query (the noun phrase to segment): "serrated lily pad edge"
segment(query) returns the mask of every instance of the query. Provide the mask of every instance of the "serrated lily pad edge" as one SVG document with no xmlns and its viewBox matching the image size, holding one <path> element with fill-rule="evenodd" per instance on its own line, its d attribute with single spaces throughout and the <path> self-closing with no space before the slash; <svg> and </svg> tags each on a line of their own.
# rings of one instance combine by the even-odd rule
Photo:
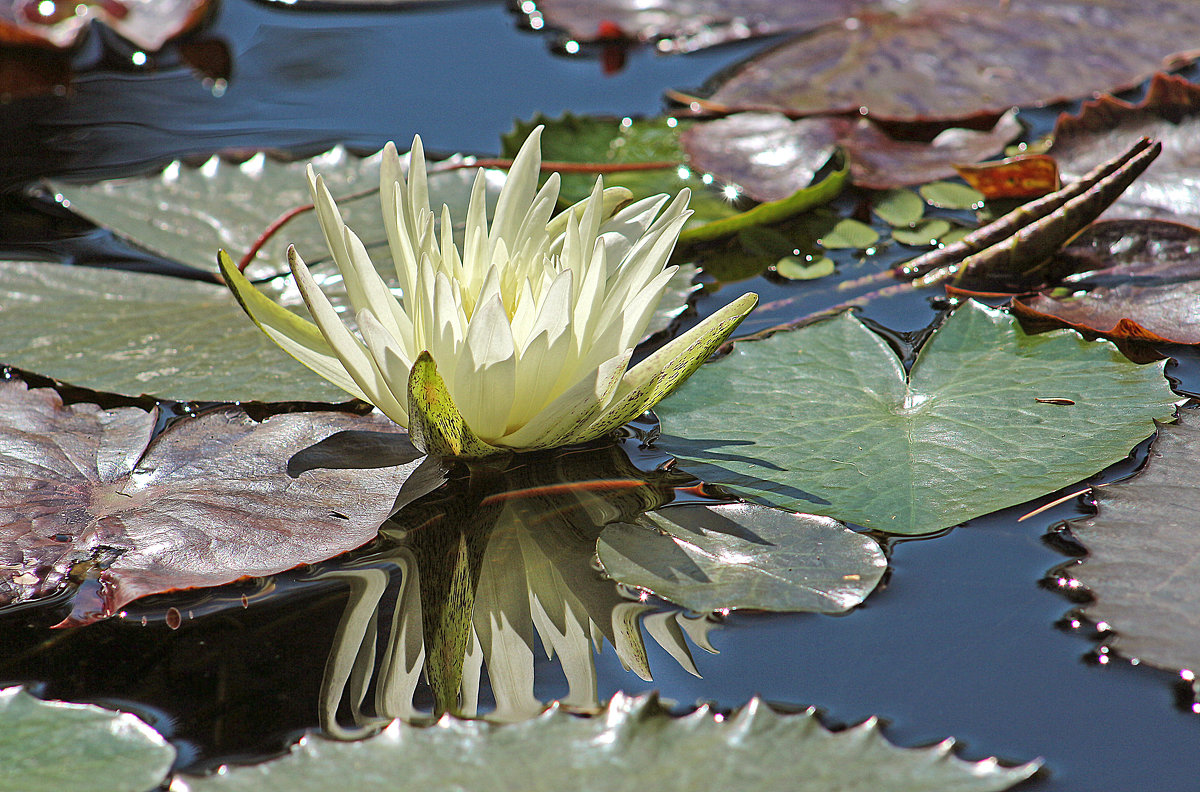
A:
<svg viewBox="0 0 1200 792">
<path fill-rule="evenodd" d="M 1013 766 L 1004 766 L 994 755 L 977 761 L 964 760 L 955 753 L 957 741 L 951 737 L 926 747 L 900 748 L 885 737 L 879 719 L 873 716 L 854 726 L 834 732 L 825 727 L 813 706 L 797 714 L 780 714 L 757 696 L 728 717 L 706 703 L 683 717 L 673 716 L 654 693 L 634 697 L 618 691 L 603 709 L 590 718 L 582 718 L 555 701 L 538 716 L 518 723 L 500 724 L 491 721 L 460 719 L 446 714 L 430 726 L 413 726 L 396 719 L 378 735 L 358 742 L 341 742 L 313 735 L 305 736 L 280 758 L 256 765 L 224 769 L 219 775 L 203 777 L 178 775 L 171 786 L 172 792 L 198 792 L 224 789 L 223 777 L 268 779 L 272 768 L 278 765 L 307 765 L 311 772 L 324 773 L 323 753 L 326 759 L 330 753 L 354 756 L 377 740 L 394 746 L 419 737 L 424 731 L 436 730 L 438 742 L 456 738 L 468 747 L 488 739 L 498 728 L 534 738 L 540 733 L 562 728 L 579 730 L 582 722 L 592 727 L 594 744 L 611 748 L 635 740 L 638 728 L 653 721 L 671 719 L 682 733 L 694 733 L 703 729 L 720 730 L 731 747 L 739 747 L 754 735 L 789 728 L 796 739 L 814 739 L 842 743 L 847 749 L 847 756 L 867 754 L 876 751 L 888 757 L 927 758 L 931 764 L 950 764 L 961 770 L 964 780 L 979 781 L 972 790 L 1004 790 L 1033 776 L 1044 765 L 1040 758 Z"/>
</svg>

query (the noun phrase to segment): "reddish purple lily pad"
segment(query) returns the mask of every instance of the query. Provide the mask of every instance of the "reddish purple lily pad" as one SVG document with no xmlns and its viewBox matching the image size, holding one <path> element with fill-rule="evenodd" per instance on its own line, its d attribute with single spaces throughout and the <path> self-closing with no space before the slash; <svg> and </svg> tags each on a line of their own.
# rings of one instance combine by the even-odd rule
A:
<svg viewBox="0 0 1200 792">
<path fill-rule="evenodd" d="M 1109 96 L 1085 104 L 1078 116 L 1060 116 L 1054 132 L 1054 143 L 1049 152 L 1058 162 L 1065 181 L 1075 180 L 1091 168 L 1127 147 L 1129 141 L 1143 136 L 1159 140 L 1163 146 L 1162 154 L 1125 192 L 1104 216 L 1108 218 L 1127 217 L 1170 219 L 1200 225 L 1200 193 L 1195 186 L 1200 180 L 1200 86 L 1179 77 L 1157 74 L 1154 78 L 1143 101 L 1134 105 Z"/>
<path fill-rule="evenodd" d="M 648 3 L 635 0 L 536 0 L 519 5 L 531 27 L 557 29 L 571 39 L 585 43 L 599 43 L 617 41 L 652 43 L 662 52 L 685 52 L 732 41 L 796 30 L 809 30 L 878 4 L 870 0 L 794 0 L 787 2 L 772 0 L 694 0 Z"/>
<path fill-rule="evenodd" d="M 399 501 L 418 497 L 442 482 L 442 468 L 433 462 L 415 474 L 423 459 L 400 428 L 378 414 L 363 416 L 333 411 L 278 414 L 258 423 L 239 408 L 229 407 L 178 420 L 155 436 L 158 412 L 129 407 L 105 409 L 90 403 L 63 404 L 58 392 L 14 380 L 0 382 L 0 602 L 11 603 L 50 594 L 66 586 L 69 576 L 98 571 L 99 603 L 77 596 L 74 613 L 64 624 L 82 624 L 106 617 L 137 598 L 176 589 L 216 586 L 249 576 L 262 576 L 326 559 L 370 541 Z"/>
<path fill-rule="evenodd" d="M 874 189 L 886 189 L 923 183 L 956 175 L 954 164 L 977 162 L 1002 151 L 1005 145 L 1022 133 L 1013 113 L 1004 115 L 989 132 L 951 127 L 927 143 L 894 140 L 868 119 L 831 116 L 793 120 L 782 114 L 749 112 L 695 125 L 681 133 L 681 141 L 692 165 L 725 181 L 738 184 L 746 194 L 758 201 L 780 200 L 809 185 L 816 171 L 823 165 L 834 148 L 841 145 L 850 157 L 852 181 L 859 186 Z"/>
<path fill-rule="evenodd" d="M 1096 224 L 1059 255 L 1071 259 L 1073 267 L 1081 273 L 1065 280 L 1064 286 L 1078 285 L 1082 292 L 1064 299 L 1044 293 L 1014 300 L 1016 315 L 1039 326 L 1065 326 L 1124 342 L 1200 344 L 1200 229 L 1176 223 L 1153 220 L 1106 221 Z"/>
<path fill-rule="evenodd" d="M 1200 4 L 1187 0 L 1008 0 L 924 0 L 905 4 L 900 10 L 863 13 L 788 41 L 741 64 L 718 84 L 710 101 L 727 110 L 777 110 L 793 116 L 865 112 L 878 119 L 902 121 L 941 121 L 999 114 L 1015 106 L 1036 106 L 1134 87 L 1158 70 L 1173 68 L 1193 60 L 1200 45 Z"/>
</svg>

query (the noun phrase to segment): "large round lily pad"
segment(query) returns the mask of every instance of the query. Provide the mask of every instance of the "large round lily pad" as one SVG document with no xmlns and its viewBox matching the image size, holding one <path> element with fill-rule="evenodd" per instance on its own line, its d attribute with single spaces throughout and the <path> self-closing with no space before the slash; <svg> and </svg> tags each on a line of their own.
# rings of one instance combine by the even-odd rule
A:
<svg viewBox="0 0 1200 792">
<path fill-rule="evenodd" d="M 749 59 L 719 82 L 710 100 L 735 109 L 773 109 L 796 115 L 865 111 L 877 119 L 906 120 L 952 119 L 981 114 L 999 114 L 1014 106 L 1043 105 L 1104 91 L 1115 92 L 1137 85 L 1156 71 L 1185 63 L 1200 41 L 1200 5 L 1188 0 L 1149 0 L 1139 3 L 1122 0 L 923 0 L 905 3 L 879 3 L 840 24 L 830 24 Z"/>
<path fill-rule="evenodd" d="M 1137 367 L 1106 342 L 1088 342 L 1070 330 L 1027 336 L 1010 315 L 969 301 L 949 316 L 925 343 L 908 373 L 887 343 L 849 313 L 762 341 L 739 343 L 732 354 L 699 370 L 679 391 L 655 408 L 663 421 L 663 449 L 692 461 L 686 467 L 706 481 L 730 485 L 779 505 L 898 534 L 920 534 L 935 531 L 1072 484 L 1125 457 L 1133 446 L 1154 432 L 1154 419 L 1170 419 L 1176 399 L 1163 376 L 1161 363 Z"/>
</svg>

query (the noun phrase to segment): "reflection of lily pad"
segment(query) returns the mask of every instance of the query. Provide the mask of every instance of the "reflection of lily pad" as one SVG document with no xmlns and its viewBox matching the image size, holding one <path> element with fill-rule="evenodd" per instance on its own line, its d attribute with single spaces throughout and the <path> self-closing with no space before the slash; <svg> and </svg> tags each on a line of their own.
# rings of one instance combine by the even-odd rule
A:
<svg viewBox="0 0 1200 792">
<path fill-rule="evenodd" d="M 104 391 L 181 400 L 346 401 L 349 396 L 283 353 L 244 315 L 231 294 L 222 286 L 157 275 L 28 262 L 0 262 L 0 291 L 5 296 L 0 308 L 0 361 L 78 385 Z"/>
<path fill-rule="evenodd" d="M 607 573 L 622 583 L 646 589 L 667 600 L 698 612 L 738 608 L 778 611 L 840 613 L 860 604 L 879 582 L 888 564 L 882 550 L 872 538 L 852 531 L 830 518 L 788 512 L 754 504 L 732 504 L 719 506 L 677 506 L 646 513 L 637 524 L 617 523 L 606 527 L 598 541 L 598 553 Z"/>
<path fill-rule="evenodd" d="M 947 742 L 916 749 L 899 749 L 885 740 L 876 719 L 837 733 L 825 730 L 812 710 L 795 715 L 777 715 L 756 698 L 733 717 L 718 719 L 707 709 L 681 719 L 672 718 L 653 698 L 631 698 L 618 693 L 600 717 L 580 718 L 555 708 L 532 720 L 501 726 L 446 717 L 434 727 L 420 728 L 396 722 L 378 736 L 355 744 L 310 737 L 278 761 L 186 780 L 192 792 L 272 791 L 329 792 L 344 788 L 348 776 L 360 792 L 480 789 L 528 792 L 575 789 L 597 792 L 636 790 L 752 789 L 756 792 L 828 792 L 832 789 L 885 789 L 889 792 L 974 792 L 1004 790 L 1034 774 L 1036 763 L 1004 768 L 991 759 L 969 762 L 954 757 Z"/>
<path fill-rule="evenodd" d="M 655 408 L 663 420 L 664 450 L 696 461 L 686 467 L 706 481 L 731 485 L 789 508 L 822 514 L 885 531 L 910 535 L 931 532 L 1046 493 L 1086 477 L 1120 459 L 1154 430 L 1153 419 L 1169 419 L 1175 399 L 1162 375 L 1161 364 L 1136 367 L 1105 342 L 1087 342 L 1069 330 L 1028 337 L 1007 314 L 967 302 L 928 338 L 908 374 L 886 342 L 849 313 L 762 341 L 739 343 L 730 356 L 702 368 L 674 395 Z M 1072 405 L 1039 402 L 1038 398 L 1068 398 Z"/>
<path fill-rule="evenodd" d="M 92 792 L 142 792 L 161 784 L 174 760 L 175 751 L 160 735 L 132 714 L 111 712 L 92 705 L 41 701 L 16 686 L 0 691 L 0 762 L 3 777 L 0 781 L 0 788 L 25 792 L 59 792 L 76 789 Z"/>
</svg>

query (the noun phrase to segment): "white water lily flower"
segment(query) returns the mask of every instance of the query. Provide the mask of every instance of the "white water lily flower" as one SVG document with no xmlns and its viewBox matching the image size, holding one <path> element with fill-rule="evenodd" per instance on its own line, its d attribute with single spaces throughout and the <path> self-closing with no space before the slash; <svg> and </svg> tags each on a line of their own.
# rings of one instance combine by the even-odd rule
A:
<svg viewBox="0 0 1200 792">
<path fill-rule="evenodd" d="M 634 202 L 623 188 L 604 189 L 599 178 L 590 197 L 552 218 L 560 179 L 553 173 L 539 191 L 541 127 L 532 132 L 513 162 L 490 225 L 486 216 L 484 171 L 477 174 L 467 214 L 462 250 L 455 245 L 448 207 L 442 206 L 439 231 L 428 203 L 425 162 L 419 137 L 414 140 L 407 179 L 394 145 L 385 147 L 381 170 L 381 203 L 401 298 L 397 300 L 374 267 L 361 240 L 344 223 L 322 178 L 307 170 L 315 206 L 331 254 L 343 277 L 358 330 L 347 328 L 294 249 L 289 249 L 289 264 L 315 325 L 279 306 L 252 286 L 222 251 L 222 274 L 250 317 L 285 351 L 353 396 L 372 403 L 394 421 L 409 428 L 414 442 L 428 453 L 479 458 L 504 450 L 543 449 L 595 439 L 636 418 L 672 391 L 721 344 L 756 303 L 756 295 L 747 294 L 627 370 L 629 360 L 676 268 L 666 266 L 687 216 L 688 190 L 669 202 L 665 194 Z"/>
</svg>

